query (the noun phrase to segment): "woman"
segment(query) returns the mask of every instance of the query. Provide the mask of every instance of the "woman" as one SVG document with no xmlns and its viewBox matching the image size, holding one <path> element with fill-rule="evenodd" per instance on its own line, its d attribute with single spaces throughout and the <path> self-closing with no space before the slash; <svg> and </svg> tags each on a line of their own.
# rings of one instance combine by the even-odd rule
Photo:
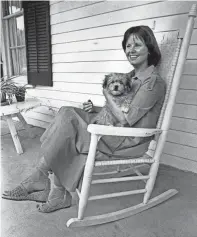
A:
<svg viewBox="0 0 197 237">
<path fill-rule="evenodd" d="M 47 203 L 36 206 L 40 212 L 50 212 L 71 206 L 71 197 L 70 192 L 75 191 L 83 171 L 84 165 L 86 160 L 90 142 L 90 135 L 87 131 L 87 127 L 91 120 L 96 115 L 92 102 L 83 103 L 83 110 L 77 108 L 67 107 L 62 107 L 58 113 L 54 121 L 41 137 L 41 158 L 35 172 L 12 191 L 7 191 L 3 194 L 3 198 L 14 200 L 33 200 Z M 107 101 L 111 106 L 113 114 L 120 122 L 124 126 L 130 127 L 151 128 L 155 128 L 163 102 L 165 94 L 165 83 L 156 72 L 155 67 L 160 60 L 161 56 L 160 51 L 152 30 L 147 26 L 138 26 L 129 28 L 125 33 L 121 44 L 129 62 L 135 69 L 129 73 L 132 83 L 132 94 L 134 91 L 134 97 L 128 113 L 122 112 L 104 88 L 103 92 Z M 125 158 L 129 156 L 138 157 L 142 156 L 148 148 L 151 138 L 119 137 L 105 136 L 99 141 L 96 159 L 107 159 L 111 156 L 119 158 L 120 156 Z M 50 181 L 48 177 L 48 173 L 51 169 L 54 174 L 54 185 L 50 188 Z"/>
</svg>

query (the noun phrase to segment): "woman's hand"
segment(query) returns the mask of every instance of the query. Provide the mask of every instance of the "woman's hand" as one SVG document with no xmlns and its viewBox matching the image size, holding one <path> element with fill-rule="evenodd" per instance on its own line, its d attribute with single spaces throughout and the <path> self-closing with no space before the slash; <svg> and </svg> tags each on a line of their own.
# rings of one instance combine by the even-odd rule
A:
<svg viewBox="0 0 197 237">
<path fill-rule="evenodd" d="M 107 89 L 103 88 L 103 94 L 107 100 L 113 99 L 111 98 L 113 97 L 109 94 Z"/>
<path fill-rule="evenodd" d="M 104 95 L 107 100 L 109 96 L 110 96 L 107 90 L 108 89 L 103 88 L 103 95 Z"/>
<path fill-rule="evenodd" d="M 95 111 L 94 109 L 93 102 L 91 100 L 87 100 L 89 101 L 83 103 L 83 110 L 89 113 L 91 113 Z"/>
</svg>

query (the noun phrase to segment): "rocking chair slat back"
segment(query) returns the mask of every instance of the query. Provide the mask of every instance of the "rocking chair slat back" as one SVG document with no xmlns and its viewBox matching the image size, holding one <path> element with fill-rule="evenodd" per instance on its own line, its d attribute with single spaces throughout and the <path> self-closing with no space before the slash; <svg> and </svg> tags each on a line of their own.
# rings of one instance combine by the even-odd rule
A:
<svg viewBox="0 0 197 237">
<path fill-rule="evenodd" d="M 163 122 L 167 104 L 169 100 L 169 96 L 171 92 L 172 85 L 175 72 L 178 59 L 181 47 L 182 42 L 182 38 L 178 38 L 180 32 L 176 31 L 172 31 L 174 32 L 168 32 L 163 34 L 163 36 L 158 39 L 157 39 L 161 53 L 162 57 L 160 62 L 156 68 L 159 74 L 166 83 L 166 93 L 163 105 L 160 114 L 157 124 L 157 128 L 161 128 Z M 150 142 L 149 148 L 147 152 L 148 155 L 153 156 L 154 152 L 156 146 L 157 136 L 154 137 L 156 138 Z"/>
<path fill-rule="evenodd" d="M 166 91 L 165 99 L 163 104 L 159 119 L 158 118 L 157 128 L 161 128 L 161 125 L 164 117 L 165 111 L 169 98 L 170 93 L 172 86 L 175 71 L 181 47 L 182 39 L 178 38 L 178 31 L 174 32 L 170 32 L 163 34 L 163 38 L 160 43 L 159 41 L 159 46 L 161 53 L 162 57 L 160 62 L 158 66 L 157 65 L 157 70 L 162 78 L 165 80 L 167 88 Z"/>
</svg>

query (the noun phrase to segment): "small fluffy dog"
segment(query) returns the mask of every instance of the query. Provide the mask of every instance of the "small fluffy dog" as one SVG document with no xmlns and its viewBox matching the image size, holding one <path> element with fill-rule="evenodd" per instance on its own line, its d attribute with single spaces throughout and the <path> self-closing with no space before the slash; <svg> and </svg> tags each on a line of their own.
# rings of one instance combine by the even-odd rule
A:
<svg viewBox="0 0 197 237">
<path fill-rule="evenodd" d="M 129 76 L 127 74 L 121 73 L 112 73 L 110 74 L 105 76 L 105 78 L 103 82 L 103 88 L 106 88 L 109 94 L 110 93 L 113 97 L 113 99 L 115 102 L 121 109 L 124 113 L 128 113 L 129 109 L 129 106 L 132 100 L 132 96 L 131 89 L 132 88 Z M 105 104 L 105 105 L 95 118 L 91 121 L 91 123 L 103 125 L 114 126 L 122 126 L 119 122 L 115 117 L 111 111 L 113 111 L 108 103 Z"/>
</svg>

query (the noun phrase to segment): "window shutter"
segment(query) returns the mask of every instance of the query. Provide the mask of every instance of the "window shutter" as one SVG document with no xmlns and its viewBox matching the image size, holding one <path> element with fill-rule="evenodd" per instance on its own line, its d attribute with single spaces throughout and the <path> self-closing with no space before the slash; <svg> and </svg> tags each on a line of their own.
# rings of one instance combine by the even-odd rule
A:
<svg viewBox="0 0 197 237">
<path fill-rule="evenodd" d="M 51 50 L 51 46 L 50 23 L 50 10 L 49 1 L 24 1 L 23 4 L 24 11 L 25 31 L 26 42 L 27 62 L 27 67 L 28 83 L 34 85 L 52 86 L 52 69 Z"/>
</svg>

